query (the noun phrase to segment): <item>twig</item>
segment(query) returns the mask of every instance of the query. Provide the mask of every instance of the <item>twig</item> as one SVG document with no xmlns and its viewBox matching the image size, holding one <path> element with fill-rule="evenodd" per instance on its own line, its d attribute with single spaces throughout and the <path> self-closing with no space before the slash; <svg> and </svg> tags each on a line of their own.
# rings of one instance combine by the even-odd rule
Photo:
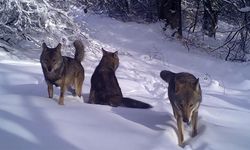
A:
<svg viewBox="0 0 250 150">
<path fill-rule="evenodd" d="M 232 37 L 228 40 L 226 41 L 228 42 L 226 42 L 222 45 L 211 51 L 212 52 L 213 52 L 223 47 L 232 41 L 237 34 L 244 28 L 249 25 L 250 25 L 250 21 L 249 23 L 243 26 L 236 31 L 235 32 Z M 229 38 L 230 36 L 233 31 L 228 35 Z"/>
</svg>

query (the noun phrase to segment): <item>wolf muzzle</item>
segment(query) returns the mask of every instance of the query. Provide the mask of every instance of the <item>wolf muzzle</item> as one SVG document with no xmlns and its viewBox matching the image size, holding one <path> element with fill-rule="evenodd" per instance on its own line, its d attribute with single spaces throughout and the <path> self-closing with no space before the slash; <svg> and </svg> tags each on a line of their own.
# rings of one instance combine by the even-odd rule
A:
<svg viewBox="0 0 250 150">
<path fill-rule="evenodd" d="M 51 72 L 52 71 L 52 67 L 50 66 L 47 68 L 48 72 Z"/>
<path fill-rule="evenodd" d="M 190 122 L 190 119 L 187 117 L 183 117 L 183 122 L 187 123 L 189 126 Z"/>
</svg>

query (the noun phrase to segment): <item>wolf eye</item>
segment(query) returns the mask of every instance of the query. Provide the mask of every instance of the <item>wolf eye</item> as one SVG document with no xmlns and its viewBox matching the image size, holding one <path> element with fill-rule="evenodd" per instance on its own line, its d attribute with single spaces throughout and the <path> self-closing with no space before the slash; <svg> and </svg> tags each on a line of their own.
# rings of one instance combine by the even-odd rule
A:
<svg viewBox="0 0 250 150">
<path fill-rule="evenodd" d="M 193 107 L 193 104 L 190 104 L 190 107 Z"/>
</svg>

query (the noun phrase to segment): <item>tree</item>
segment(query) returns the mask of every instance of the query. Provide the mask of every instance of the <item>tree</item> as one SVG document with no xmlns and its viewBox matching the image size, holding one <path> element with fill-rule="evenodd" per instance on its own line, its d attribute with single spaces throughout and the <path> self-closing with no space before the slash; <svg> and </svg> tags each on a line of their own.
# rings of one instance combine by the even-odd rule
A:
<svg viewBox="0 0 250 150">
<path fill-rule="evenodd" d="M 218 20 L 219 6 L 219 0 L 203 0 L 204 11 L 203 20 L 203 24 L 202 26 L 204 33 L 210 37 L 215 37 Z"/>
<path fill-rule="evenodd" d="M 57 42 L 61 42 L 62 39 L 67 40 L 71 37 L 75 36 L 79 36 L 79 32 L 78 27 L 68 15 L 67 12 L 71 4 L 69 0 L 59 0 L 55 1 L 45 0 L 35 0 L 31 1 L 23 0 L 2 0 L 0 3 L 0 46 L 7 51 L 11 51 L 11 48 L 15 48 L 22 49 L 22 43 L 26 42 L 35 43 L 35 45 L 40 45 L 43 40 L 53 41 Z"/>
<path fill-rule="evenodd" d="M 173 29 L 176 29 L 176 31 L 181 38 L 182 36 L 182 19 L 181 4 L 181 0 L 161 0 L 159 6 L 159 17 L 160 19 L 164 19 L 166 22 L 166 26 L 171 25 L 169 26 Z"/>
<path fill-rule="evenodd" d="M 227 54 L 225 58 L 225 60 L 236 61 L 249 61 L 250 47 L 250 2 L 248 1 L 240 0 L 242 1 L 236 0 L 230 0 L 232 1 L 223 0 L 224 4 L 228 6 L 227 7 L 223 9 L 229 10 L 227 16 L 225 13 L 223 17 L 232 19 L 234 20 L 230 23 L 234 25 L 234 29 L 230 31 L 223 45 L 214 50 L 222 49 L 223 48 L 227 50 Z"/>
</svg>

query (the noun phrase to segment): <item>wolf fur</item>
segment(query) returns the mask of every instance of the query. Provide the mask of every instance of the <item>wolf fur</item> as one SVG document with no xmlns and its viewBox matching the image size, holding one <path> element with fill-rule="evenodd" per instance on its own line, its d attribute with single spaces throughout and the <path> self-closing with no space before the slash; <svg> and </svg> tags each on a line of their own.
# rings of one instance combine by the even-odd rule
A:
<svg viewBox="0 0 250 150">
<path fill-rule="evenodd" d="M 174 73 L 170 71 L 164 70 L 160 72 L 160 77 L 169 84 L 168 87 L 168 96 L 173 109 L 173 113 L 177 121 L 178 135 L 178 142 L 181 147 L 183 144 L 184 139 L 183 132 L 183 122 L 188 123 L 186 124 L 192 123 L 192 137 L 196 136 L 197 134 L 198 109 L 202 100 L 202 92 L 200 87 L 199 80 L 193 75 L 189 73 L 184 72 L 180 73 Z"/>
<path fill-rule="evenodd" d="M 75 89 L 74 92 L 74 96 L 75 94 L 80 97 L 81 97 L 82 85 L 83 85 L 84 77 L 84 69 L 82 65 L 81 64 L 82 59 L 83 61 L 85 51 L 84 50 L 84 46 L 80 40 L 76 40 L 75 42 L 74 40 L 75 53 L 75 57 L 73 58 L 61 55 L 61 48 L 62 46 L 60 42 L 55 48 L 49 48 L 44 42 L 42 45 L 42 52 L 40 56 L 40 61 L 42 68 L 45 80 L 47 84 L 48 88 L 48 92 L 49 98 L 53 98 L 53 85 L 61 87 L 60 88 L 60 93 L 59 102 L 57 102 L 61 105 L 64 105 L 64 94 L 67 89 L 72 85 L 73 85 Z"/>
<path fill-rule="evenodd" d="M 118 68 L 119 64 L 118 52 L 117 51 L 113 53 L 102 49 L 103 55 L 101 60 L 99 64 L 96 68 L 91 78 L 91 86 L 89 99 L 89 103 L 95 104 L 110 105 L 114 107 L 121 106 L 123 106 L 133 108 L 150 108 L 152 107 L 148 104 L 129 98 L 124 98 L 122 94 L 122 92 L 115 74 L 116 69 Z"/>
</svg>

